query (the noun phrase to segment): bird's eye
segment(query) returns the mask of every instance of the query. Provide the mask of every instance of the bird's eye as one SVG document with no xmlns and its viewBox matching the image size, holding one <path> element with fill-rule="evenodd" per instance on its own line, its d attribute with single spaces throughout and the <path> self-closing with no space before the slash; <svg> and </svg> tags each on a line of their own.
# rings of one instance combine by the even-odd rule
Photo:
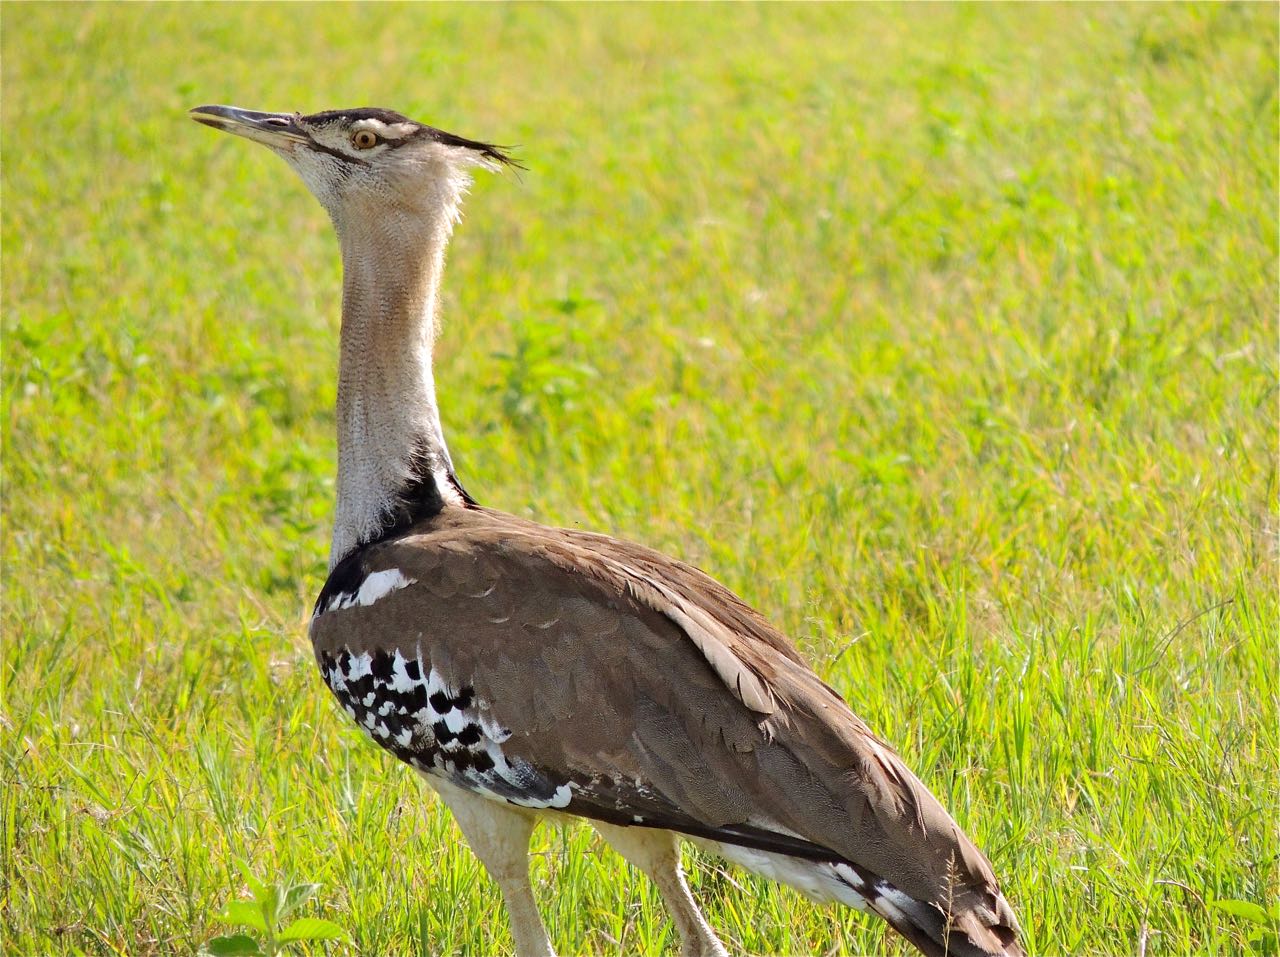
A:
<svg viewBox="0 0 1280 957">
<path fill-rule="evenodd" d="M 364 129 L 355 132 L 351 137 L 351 141 L 354 147 L 361 150 L 366 150 L 371 148 L 377 144 L 378 138 L 374 132 Z"/>
</svg>

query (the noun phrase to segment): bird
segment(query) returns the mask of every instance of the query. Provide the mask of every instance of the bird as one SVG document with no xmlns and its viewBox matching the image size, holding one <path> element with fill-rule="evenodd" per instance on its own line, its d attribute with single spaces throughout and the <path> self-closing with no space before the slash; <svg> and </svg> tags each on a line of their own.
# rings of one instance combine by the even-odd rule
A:
<svg viewBox="0 0 1280 957">
<path fill-rule="evenodd" d="M 538 821 L 584 817 L 617 852 L 654 882 L 674 925 L 684 957 L 726 957 L 726 949 L 691 895 L 681 864 L 680 841 L 687 841 L 815 899 L 875 914 L 928 957 L 1023 955 L 1020 927 L 988 861 L 904 761 L 816 674 L 793 643 L 758 612 L 702 570 L 643 546 L 593 532 L 550 527 L 479 504 L 458 479 L 442 430 L 433 371 L 445 253 L 475 172 L 519 165 L 506 147 L 453 135 L 388 109 L 364 107 L 301 115 L 208 104 L 189 111 L 194 121 L 262 144 L 286 161 L 330 215 L 342 254 L 342 288 L 337 399 L 337 501 L 327 577 L 310 618 L 309 635 L 322 677 L 341 707 L 372 740 L 425 777 L 452 813 L 464 838 L 501 891 L 518 957 L 551 957 L 554 952 L 529 882 L 530 835 Z"/>
</svg>

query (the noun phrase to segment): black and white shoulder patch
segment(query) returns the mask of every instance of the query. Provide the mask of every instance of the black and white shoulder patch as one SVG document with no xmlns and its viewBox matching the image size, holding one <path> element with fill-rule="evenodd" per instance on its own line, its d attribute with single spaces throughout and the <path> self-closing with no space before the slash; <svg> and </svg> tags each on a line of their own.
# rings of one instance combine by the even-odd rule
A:
<svg viewBox="0 0 1280 957">
<path fill-rule="evenodd" d="M 470 686 L 451 686 L 416 652 L 407 657 L 399 650 L 354 652 L 345 649 L 336 653 L 322 652 L 317 655 L 324 679 L 344 709 L 374 741 L 421 772 L 446 777 L 457 785 L 512 804 L 534 808 L 564 808 L 573 797 L 567 781 L 556 781 L 524 760 L 506 755 L 501 746 L 513 733 L 493 719 L 489 704 L 479 699 Z M 337 596 L 330 602 L 339 607 Z"/>
</svg>

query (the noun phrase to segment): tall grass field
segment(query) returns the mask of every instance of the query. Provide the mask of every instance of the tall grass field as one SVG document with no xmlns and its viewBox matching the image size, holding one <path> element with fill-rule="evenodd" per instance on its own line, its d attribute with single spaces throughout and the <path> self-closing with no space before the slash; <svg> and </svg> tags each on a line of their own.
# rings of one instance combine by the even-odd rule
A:
<svg viewBox="0 0 1280 957">
<path fill-rule="evenodd" d="M 635 539 L 703 567 L 773 619 L 866 720 L 897 748 L 991 858 L 1036 955 L 1273 954 L 1280 907 L 1277 537 L 1277 9 L 1275 5 L 222 5 L 5 4 L 0 11 L 3 287 L 3 654 L 0 663 L 0 954 L 188 955 L 235 929 L 219 918 L 258 881 L 321 885 L 298 913 L 339 924 L 344 936 L 288 952 L 388 955 L 510 953 L 501 898 L 424 782 L 361 736 L 321 684 L 305 632 L 311 604 L 324 579 L 334 495 L 339 259 L 326 214 L 269 151 L 191 123 L 186 109 L 210 102 L 281 111 L 381 105 L 465 136 L 513 145 L 526 171 L 479 176 L 449 256 L 436 380 L 459 477 L 482 503 L 542 521 Z M 538 830 L 531 870 L 553 941 L 564 954 L 672 954 L 679 946 L 654 890 L 584 827 Z M 849 910 L 833 911 L 690 850 L 692 889 L 733 952 L 757 954 L 906 954 L 884 926 Z"/>
</svg>

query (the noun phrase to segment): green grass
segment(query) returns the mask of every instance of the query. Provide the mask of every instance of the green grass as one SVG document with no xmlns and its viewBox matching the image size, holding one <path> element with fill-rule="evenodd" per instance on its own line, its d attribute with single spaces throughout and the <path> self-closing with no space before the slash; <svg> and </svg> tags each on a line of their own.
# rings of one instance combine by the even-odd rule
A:
<svg viewBox="0 0 1280 957">
<path fill-rule="evenodd" d="M 529 172 L 479 181 L 452 251 L 437 375 L 452 449 L 467 487 L 486 503 L 552 523 L 599 529 L 648 543 L 704 566 L 793 634 L 820 670 L 906 757 L 990 856 L 1038 954 L 1245 952 L 1250 925 L 1209 901 L 1278 899 L 1277 831 L 1277 18 L 1275 6 L 416 6 L 412 7 L 9 5 L 3 7 L 3 662 L 0 668 L 0 950 L 4 953 L 189 953 L 223 928 L 214 917 L 245 889 L 238 860 L 265 879 L 322 882 L 314 910 L 350 929 L 360 953 L 478 953 L 511 946 L 495 892 L 424 785 L 351 729 L 314 673 L 304 622 L 323 579 L 333 492 L 338 253 L 324 214 L 277 158 L 188 121 L 185 109 L 213 101 L 276 110 L 383 104 L 466 135 L 516 144 Z M 669 952 L 675 944 L 652 890 L 583 829 L 539 831 L 534 870 L 553 940 L 567 953 Z M 694 889 L 733 949 L 767 953 L 903 951 L 880 927 L 849 912 L 826 911 L 707 859 L 691 858 Z"/>
</svg>

